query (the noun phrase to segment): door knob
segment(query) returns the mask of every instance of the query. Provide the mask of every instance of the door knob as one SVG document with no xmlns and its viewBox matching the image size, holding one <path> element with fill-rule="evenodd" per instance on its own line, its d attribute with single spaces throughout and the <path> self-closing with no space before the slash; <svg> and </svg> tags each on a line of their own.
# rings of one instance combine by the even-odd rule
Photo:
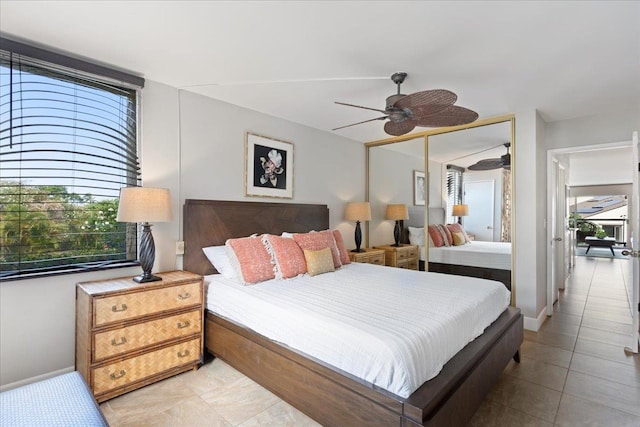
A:
<svg viewBox="0 0 640 427">
<path fill-rule="evenodd" d="M 557 237 L 553 238 L 553 240 L 558 242 L 564 240 L 560 237 Z"/>
</svg>

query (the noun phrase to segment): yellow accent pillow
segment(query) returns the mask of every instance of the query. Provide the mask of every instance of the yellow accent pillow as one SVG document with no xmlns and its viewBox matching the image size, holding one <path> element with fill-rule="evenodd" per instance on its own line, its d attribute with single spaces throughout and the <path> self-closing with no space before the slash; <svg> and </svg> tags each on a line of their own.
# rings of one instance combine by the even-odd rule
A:
<svg viewBox="0 0 640 427">
<path fill-rule="evenodd" d="M 461 232 L 456 232 L 452 233 L 453 238 L 453 242 L 454 246 L 462 245 L 466 244 L 466 240 L 464 234 Z"/>
<path fill-rule="evenodd" d="M 314 276 L 323 273 L 336 271 L 335 270 L 333 258 L 331 250 L 328 247 L 320 250 L 312 250 L 304 249 L 304 255 L 307 266 L 307 270 L 310 276 Z"/>
</svg>

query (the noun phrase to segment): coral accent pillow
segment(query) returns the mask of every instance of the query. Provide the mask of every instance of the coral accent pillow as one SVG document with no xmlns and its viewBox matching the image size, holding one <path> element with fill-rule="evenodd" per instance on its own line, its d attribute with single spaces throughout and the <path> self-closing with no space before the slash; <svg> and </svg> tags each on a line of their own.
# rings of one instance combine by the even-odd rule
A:
<svg viewBox="0 0 640 427">
<path fill-rule="evenodd" d="M 333 235 L 339 252 L 341 264 L 344 265 L 351 263 L 349 256 L 349 252 L 346 250 L 342 236 L 339 230 L 333 230 Z"/>
<path fill-rule="evenodd" d="M 232 265 L 234 265 L 242 282 L 246 284 L 252 284 L 271 279 L 275 277 L 273 265 L 271 263 L 271 257 L 262 242 L 262 236 L 231 239 L 227 239 L 226 245 Z"/>
<path fill-rule="evenodd" d="M 446 226 L 442 224 L 438 224 L 437 226 L 440 230 L 445 240 L 444 241 L 445 246 L 449 246 L 453 245 L 453 238 L 451 232 Z"/>
<path fill-rule="evenodd" d="M 453 242 L 454 246 L 465 245 L 466 243 L 465 237 L 464 237 L 463 233 L 457 232 L 453 232 L 455 233 L 452 233 L 453 238 Z"/>
<path fill-rule="evenodd" d="M 270 255 L 276 279 L 282 279 L 291 278 L 307 272 L 306 261 L 302 250 L 293 239 L 274 235 L 265 234 L 262 238 L 262 242 Z"/>
<path fill-rule="evenodd" d="M 329 248 L 331 252 L 335 268 L 339 268 L 342 264 L 340 260 L 340 255 L 332 232 L 327 230 L 318 232 L 300 233 L 294 234 L 293 238 L 303 250 L 308 250 L 317 251 L 325 248 Z"/>
<path fill-rule="evenodd" d="M 444 246 L 444 238 L 437 225 L 429 225 L 428 228 L 428 233 L 432 242 L 433 242 L 434 247 L 440 247 Z"/>
<path fill-rule="evenodd" d="M 458 233 L 462 233 L 465 239 L 465 243 L 469 243 L 471 241 L 468 236 L 462 225 L 458 223 L 453 223 L 455 224 L 447 224 L 446 226 L 452 233 L 456 232 Z"/>
<path fill-rule="evenodd" d="M 304 256 L 306 260 L 307 270 L 310 276 L 314 276 L 320 274 L 335 271 L 332 254 L 330 248 L 325 248 L 320 250 L 304 250 Z"/>
</svg>

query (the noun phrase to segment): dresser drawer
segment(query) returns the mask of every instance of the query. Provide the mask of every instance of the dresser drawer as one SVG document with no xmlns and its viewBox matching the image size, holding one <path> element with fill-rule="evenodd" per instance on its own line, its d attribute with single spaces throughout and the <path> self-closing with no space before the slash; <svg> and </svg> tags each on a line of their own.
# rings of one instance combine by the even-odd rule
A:
<svg viewBox="0 0 640 427">
<path fill-rule="evenodd" d="M 93 391 L 96 396 L 118 388 L 124 387 L 132 383 L 180 366 L 198 362 L 200 358 L 201 341 L 199 337 L 192 340 L 174 345 L 132 358 L 120 361 L 101 367 L 93 368 Z"/>
<path fill-rule="evenodd" d="M 191 282 L 181 285 L 158 288 L 100 298 L 96 298 L 95 303 L 93 325 L 98 327 L 117 322 L 133 319 L 155 313 L 201 304 L 202 299 L 200 282 Z"/>
<path fill-rule="evenodd" d="M 202 327 L 202 315 L 199 309 L 181 314 L 103 332 L 95 333 L 94 340 L 93 362 L 98 362 L 110 357 L 133 351 L 174 339 L 189 336 L 200 332 Z"/>
<path fill-rule="evenodd" d="M 385 258 L 385 254 L 384 253 L 381 253 L 377 254 L 373 254 L 368 257 L 367 262 L 371 264 L 382 265 L 384 265 Z"/>
<path fill-rule="evenodd" d="M 407 258 L 413 258 L 417 259 L 418 257 L 418 251 L 417 247 L 411 247 L 406 251 L 407 253 Z"/>
<path fill-rule="evenodd" d="M 398 249 L 396 252 L 397 262 L 400 262 L 407 259 L 409 255 L 409 251 L 404 249 Z"/>
</svg>

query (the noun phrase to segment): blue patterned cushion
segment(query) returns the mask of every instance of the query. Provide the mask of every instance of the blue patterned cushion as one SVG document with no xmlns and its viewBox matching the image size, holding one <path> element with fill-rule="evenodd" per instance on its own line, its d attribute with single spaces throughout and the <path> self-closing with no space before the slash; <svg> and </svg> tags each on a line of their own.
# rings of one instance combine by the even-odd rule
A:
<svg viewBox="0 0 640 427">
<path fill-rule="evenodd" d="M 81 375 L 77 372 L 69 373 L 0 393 L 0 426 L 34 426 L 71 427 L 108 426 L 108 425 L 93 396 Z"/>
</svg>

